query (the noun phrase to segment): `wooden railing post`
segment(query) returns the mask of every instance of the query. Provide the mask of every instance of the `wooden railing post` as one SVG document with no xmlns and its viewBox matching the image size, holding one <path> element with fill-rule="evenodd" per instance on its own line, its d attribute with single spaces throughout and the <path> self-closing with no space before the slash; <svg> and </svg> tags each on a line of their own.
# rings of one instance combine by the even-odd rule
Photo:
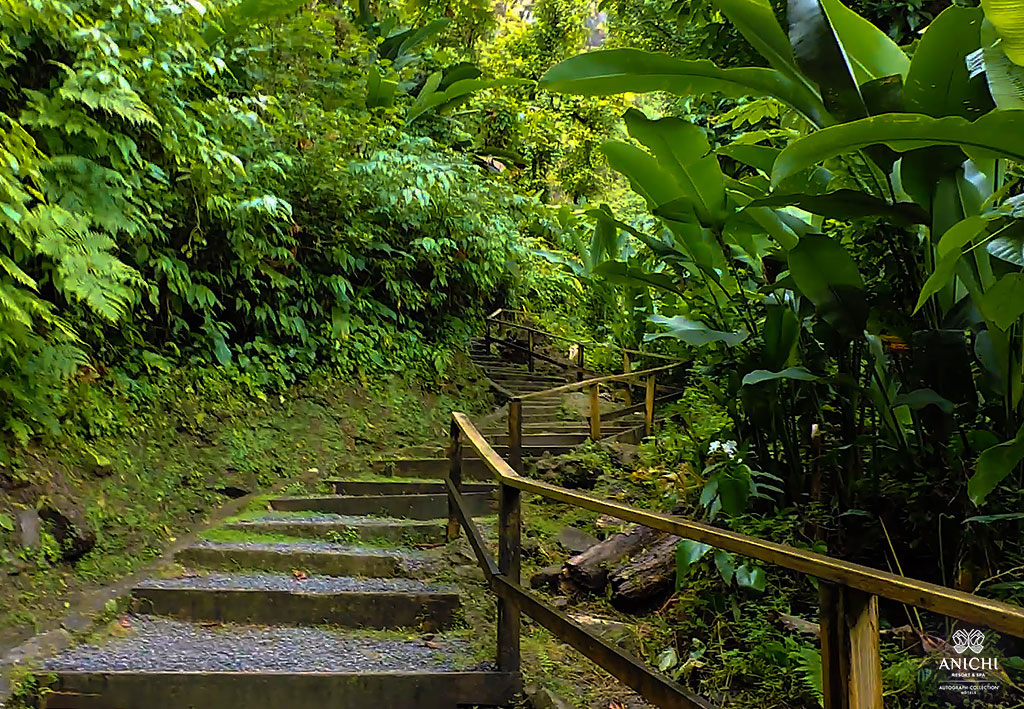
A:
<svg viewBox="0 0 1024 709">
<path fill-rule="evenodd" d="M 488 355 L 491 353 L 491 346 L 492 342 L 491 331 L 491 324 L 489 316 L 488 318 L 485 318 L 485 337 L 484 339 L 486 351 Z"/>
<path fill-rule="evenodd" d="M 599 384 L 594 384 L 590 386 L 590 436 L 591 440 L 598 441 L 601 437 L 601 431 L 599 389 Z"/>
<path fill-rule="evenodd" d="M 451 439 L 449 477 L 456 489 L 461 492 L 462 474 L 462 448 L 460 428 L 454 418 L 451 423 Z M 449 497 L 449 516 L 446 533 L 446 540 L 450 542 L 457 538 L 459 534 L 459 524 L 453 501 Z"/>
<path fill-rule="evenodd" d="M 528 369 L 531 373 L 535 371 L 534 356 L 534 332 L 530 329 L 527 333 L 528 337 Z"/>
<path fill-rule="evenodd" d="M 624 351 L 623 354 L 623 373 L 628 374 L 632 372 L 632 368 L 629 353 Z M 628 381 L 626 382 L 625 401 L 627 407 L 633 405 L 632 396 L 632 383 Z"/>
<path fill-rule="evenodd" d="M 508 410 L 508 432 L 509 454 L 509 464 L 516 473 L 522 474 L 523 470 L 522 459 L 522 402 L 517 398 L 509 399 Z"/>
<path fill-rule="evenodd" d="M 584 350 L 584 343 L 578 343 L 577 360 L 577 381 L 581 381 L 584 377 L 584 373 L 583 371 L 585 359 Z"/>
<path fill-rule="evenodd" d="M 521 548 L 520 544 L 521 518 L 520 490 L 501 483 L 499 490 L 499 572 L 508 580 L 517 586 L 520 582 Z M 515 673 L 520 672 L 520 651 L 521 611 L 517 604 L 506 598 L 499 597 L 498 608 L 497 638 L 498 642 L 497 663 L 499 671 Z"/>
<path fill-rule="evenodd" d="M 821 608 L 820 629 L 823 689 L 825 709 L 882 709 L 881 666 L 879 648 L 878 596 L 819 580 L 819 592 Z"/>
<path fill-rule="evenodd" d="M 652 374 L 647 377 L 646 383 L 645 402 L 645 415 L 644 422 L 645 436 L 650 436 L 653 432 L 655 395 L 656 387 L 656 376 Z"/>
</svg>

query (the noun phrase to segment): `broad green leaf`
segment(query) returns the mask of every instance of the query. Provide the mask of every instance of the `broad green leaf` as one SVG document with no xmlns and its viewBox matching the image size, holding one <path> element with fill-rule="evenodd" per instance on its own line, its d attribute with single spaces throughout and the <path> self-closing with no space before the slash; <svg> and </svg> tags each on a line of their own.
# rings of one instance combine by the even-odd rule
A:
<svg viewBox="0 0 1024 709">
<path fill-rule="evenodd" d="M 863 217 L 883 217 L 890 221 L 903 226 L 929 223 L 930 216 L 917 205 L 910 202 L 901 202 L 892 204 L 858 190 L 843 189 L 818 195 L 800 194 L 777 194 L 761 199 L 754 200 L 751 205 L 771 207 L 795 206 L 808 212 L 834 219 L 845 220 Z"/>
<path fill-rule="evenodd" d="M 0 513 L 0 529 L 9 532 L 13 532 L 15 528 L 14 521 L 8 514 L 4 513 Z"/>
<path fill-rule="evenodd" d="M 587 52 L 560 62 L 545 73 L 540 82 L 540 87 L 555 91 L 583 95 L 604 95 L 663 91 L 687 97 L 697 94 L 719 93 L 728 97 L 761 96 L 774 97 L 791 107 L 817 126 L 831 122 L 819 97 L 802 84 L 774 69 L 754 68 L 739 68 L 721 69 L 708 60 L 680 60 L 667 55 L 632 49 L 615 49 Z"/>
<path fill-rule="evenodd" d="M 998 108 L 1006 110 L 1024 109 L 1024 66 L 1013 62 L 1006 54 L 1003 43 L 990 21 L 986 20 L 982 25 L 981 34 L 982 55 L 986 78 L 993 101 Z"/>
<path fill-rule="evenodd" d="M 962 524 L 974 523 L 987 524 L 994 522 L 1007 521 L 1024 520 L 1024 513 L 1005 513 L 1003 514 L 985 515 L 966 518 Z"/>
<path fill-rule="evenodd" d="M 868 115 L 866 107 L 846 51 L 819 0 L 788 0 L 789 36 L 797 62 L 803 73 L 815 81 L 819 87 L 824 105 L 832 113 L 844 120 L 863 118 Z"/>
<path fill-rule="evenodd" d="M 217 360 L 222 366 L 226 366 L 232 361 L 232 353 L 224 337 L 219 334 L 215 334 L 213 338 L 214 349 L 214 353 Z"/>
<path fill-rule="evenodd" d="M 643 197 L 652 211 L 661 205 L 666 205 L 684 196 L 680 187 L 665 168 L 649 153 L 633 145 L 615 141 L 607 141 L 601 145 L 600 149 L 607 159 L 611 168 L 627 177 L 633 190 Z"/>
<path fill-rule="evenodd" d="M 904 89 L 904 98 L 907 111 L 924 113 L 934 117 L 959 116 L 973 120 L 986 113 L 994 107 L 984 76 L 971 79 L 966 58 L 980 47 L 980 33 L 983 15 L 979 9 L 951 6 L 945 10 L 927 27 L 916 49 Z"/>
<path fill-rule="evenodd" d="M 894 399 L 892 404 L 894 407 L 906 405 L 913 410 L 919 410 L 929 406 L 935 406 L 941 410 L 944 414 L 952 414 L 954 407 L 953 403 L 929 388 L 924 388 L 915 390 L 907 394 L 901 395 Z"/>
<path fill-rule="evenodd" d="M 1014 272 L 1005 275 L 996 282 L 994 286 L 984 293 L 980 306 L 982 313 L 987 320 L 995 324 L 999 329 L 1006 331 L 1024 315 L 1024 273 Z"/>
<path fill-rule="evenodd" d="M 1024 5 L 1018 0 L 980 0 L 986 16 L 991 23 L 1002 40 L 1003 49 L 1010 60 L 1019 65 L 1024 65 Z"/>
<path fill-rule="evenodd" d="M 790 308 L 782 306 L 773 306 L 768 308 L 764 325 L 762 329 L 762 338 L 764 342 L 762 357 L 763 363 L 773 370 L 784 368 L 791 360 L 796 349 L 800 333 L 800 323 L 794 312 Z"/>
<path fill-rule="evenodd" d="M 1009 441 L 996 445 L 982 452 L 975 465 L 975 472 L 968 482 L 968 496 L 976 506 L 981 506 L 990 493 L 1019 465 L 1024 457 L 1024 426 L 1021 427 L 1014 438 Z"/>
<path fill-rule="evenodd" d="M 825 321 L 849 336 L 857 336 L 862 332 L 867 315 L 867 311 L 863 293 L 864 283 L 853 259 L 837 240 L 821 235 L 806 235 L 788 255 L 790 273 L 799 291 L 815 305 Z"/>
<path fill-rule="evenodd" d="M 762 568 L 745 564 L 736 569 L 735 576 L 738 585 L 743 588 L 759 592 L 763 592 L 766 587 L 767 578 L 765 573 Z"/>
<path fill-rule="evenodd" d="M 666 291 L 678 296 L 684 295 L 673 278 L 665 273 L 651 272 L 639 267 L 632 266 L 620 261 L 608 261 L 598 265 L 593 272 L 611 283 L 644 288 L 653 288 Z"/>
<path fill-rule="evenodd" d="M 728 552 L 720 550 L 716 550 L 714 557 L 715 564 L 723 580 L 727 585 L 731 584 L 735 571 L 734 556 Z"/>
<path fill-rule="evenodd" d="M 704 225 L 719 224 L 726 216 L 724 179 L 715 153 L 711 151 L 710 145 L 702 129 L 688 121 L 671 117 L 654 120 L 649 119 L 636 109 L 630 109 L 625 115 L 625 122 L 630 135 L 648 148 L 662 167 L 674 177 L 685 194 L 695 205 L 698 217 Z"/>
<path fill-rule="evenodd" d="M 680 540 L 676 548 L 676 586 L 677 590 L 683 586 L 682 582 L 689 571 L 691 566 L 704 556 L 712 547 L 692 540 L 684 539 Z"/>
<path fill-rule="evenodd" d="M 533 83 L 527 80 L 519 79 L 497 79 L 493 80 L 477 79 L 465 79 L 457 81 L 444 90 L 439 90 L 441 83 L 442 76 L 441 72 L 436 72 L 428 78 L 427 83 L 407 113 L 406 120 L 409 124 L 430 110 L 439 112 L 452 107 L 468 99 L 472 93 L 480 90 L 509 85 L 524 85 Z"/>
<path fill-rule="evenodd" d="M 662 651 L 656 658 L 656 663 L 657 669 L 661 672 L 665 672 L 678 664 L 679 660 L 677 652 L 672 646 Z"/>
<path fill-rule="evenodd" d="M 910 58 L 888 35 L 869 21 L 850 9 L 839 0 L 821 0 L 821 4 L 844 49 L 859 84 L 889 76 L 896 75 L 906 78 L 911 65 Z"/>
<path fill-rule="evenodd" d="M 972 241 L 985 230 L 987 222 L 980 217 L 974 216 L 959 222 L 942 235 L 936 248 L 937 255 L 935 269 L 924 284 L 915 309 L 915 314 L 927 302 L 930 297 L 944 288 L 954 277 L 957 263 L 960 259 L 963 247 Z"/>
<path fill-rule="evenodd" d="M 1024 221 L 1016 221 L 997 232 L 991 240 L 986 243 L 986 249 L 988 253 L 997 258 L 1024 268 Z"/>
<path fill-rule="evenodd" d="M 738 345 L 749 337 L 749 333 L 744 329 L 734 332 L 725 332 L 712 329 L 701 323 L 681 316 L 668 317 L 657 315 L 653 315 L 648 318 L 651 323 L 663 325 L 669 329 L 665 332 L 651 333 L 644 335 L 644 341 L 650 341 L 666 337 L 677 339 L 691 346 L 701 346 L 714 342 L 720 342 L 730 347 Z"/>
<path fill-rule="evenodd" d="M 747 145 L 734 142 L 717 149 L 718 154 L 727 156 L 739 162 L 764 172 L 766 175 L 770 175 L 775 161 L 782 149 L 778 148 L 756 145 Z"/>
<path fill-rule="evenodd" d="M 723 510 L 730 516 L 737 516 L 743 514 L 746 510 L 751 490 L 751 482 L 749 470 L 746 466 L 737 466 L 732 468 L 725 474 L 718 476 L 718 496 Z"/>
<path fill-rule="evenodd" d="M 745 375 L 742 381 L 742 386 L 749 386 L 768 381 L 773 381 L 781 379 L 787 379 L 803 381 L 817 381 L 821 378 L 802 367 L 793 367 L 781 371 L 775 372 L 767 370 L 755 370 Z"/>
<path fill-rule="evenodd" d="M 872 117 L 822 129 L 792 143 L 783 151 L 775 162 L 772 179 L 774 185 L 791 175 L 833 157 L 879 144 L 884 144 L 899 152 L 939 145 L 958 146 L 969 152 L 974 151 L 1024 162 L 1024 110 L 994 111 L 971 123 L 960 117 L 934 118 L 917 114 L 889 114 Z"/>
</svg>

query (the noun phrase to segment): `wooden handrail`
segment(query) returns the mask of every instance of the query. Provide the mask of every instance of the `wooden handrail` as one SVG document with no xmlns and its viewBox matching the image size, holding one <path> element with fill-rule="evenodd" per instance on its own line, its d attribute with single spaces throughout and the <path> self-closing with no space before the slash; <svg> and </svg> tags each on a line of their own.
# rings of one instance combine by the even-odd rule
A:
<svg viewBox="0 0 1024 709">
<path fill-rule="evenodd" d="M 676 363 L 623 374 L 611 375 L 605 375 L 597 377 L 525 394 L 518 395 L 514 398 L 519 401 L 525 401 L 560 394 L 575 392 L 595 386 L 617 382 L 627 382 L 638 379 L 645 379 L 649 376 L 678 368 L 691 363 L 687 361 L 681 361 Z"/>
<path fill-rule="evenodd" d="M 878 598 L 885 598 L 1024 638 L 1024 611 L 1022 607 L 895 574 L 671 515 L 642 509 L 524 477 L 498 455 L 465 414 L 455 412 L 452 421 L 452 475 L 448 483 L 452 518 L 466 525 L 470 540 L 499 600 L 499 616 L 508 619 L 499 629 L 499 658 L 513 656 L 518 663 L 518 634 L 512 647 L 501 649 L 501 643 L 512 643 L 511 635 L 518 627 L 518 611 L 526 613 L 654 703 L 664 706 L 705 707 L 710 705 L 634 661 L 607 651 L 606 645 L 532 597 L 518 586 L 518 552 L 510 547 L 519 543 L 520 522 L 519 492 L 525 492 L 611 516 L 820 579 L 819 588 L 821 618 L 820 631 L 825 709 L 878 709 L 882 706 L 881 667 L 878 637 Z M 481 539 L 464 511 L 457 484 L 463 439 L 477 454 L 499 483 L 501 494 L 499 533 L 503 558 L 515 562 L 498 564 L 499 574 L 493 574 L 494 564 L 486 562 Z"/>
<path fill-rule="evenodd" d="M 453 417 L 469 443 L 500 482 L 525 491 L 639 524 L 718 548 L 874 594 L 892 600 L 930 610 L 971 623 L 985 625 L 997 631 L 1024 638 L 1024 608 L 922 581 L 911 579 L 862 565 L 715 527 L 676 516 L 653 512 L 606 500 L 520 476 L 499 456 L 464 414 L 453 412 Z"/>
</svg>

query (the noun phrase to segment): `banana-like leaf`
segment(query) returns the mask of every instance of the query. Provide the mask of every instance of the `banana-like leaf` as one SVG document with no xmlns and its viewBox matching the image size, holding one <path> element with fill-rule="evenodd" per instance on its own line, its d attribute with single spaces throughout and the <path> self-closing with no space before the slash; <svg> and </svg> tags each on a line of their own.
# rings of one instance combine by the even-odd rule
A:
<svg viewBox="0 0 1024 709">
<path fill-rule="evenodd" d="M 1024 267 L 1024 221 L 1015 221 L 999 231 L 986 245 L 986 250 L 990 255 L 1018 266 Z"/>
<path fill-rule="evenodd" d="M 770 175 L 776 158 L 782 152 L 780 148 L 756 145 L 748 145 L 736 143 L 732 143 L 721 147 L 716 150 L 718 154 L 727 156 L 745 165 L 752 167 Z"/>
<path fill-rule="evenodd" d="M 673 117 L 651 120 L 635 109 L 631 109 L 623 116 L 630 136 L 642 143 L 651 151 L 661 167 L 672 175 L 686 196 L 694 204 L 698 218 L 705 225 L 719 224 L 727 216 L 726 207 L 725 182 L 717 157 L 711 148 L 703 130 L 688 121 Z"/>
<path fill-rule="evenodd" d="M 708 60 L 680 60 L 667 55 L 632 49 L 616 49 L 587 52 L 560 62 L 545 73 L 539 84 L 541 88 L 580 95 L 605 95 L 662 91 L 688 97 L 697 94 L 719 93 L 732 98 L 751 96 L 773 97 L 791 107 L 815 125 L 824 125 L 832 122 L 819 96 L 805 85 L 774 69 L 754 68 L 739 68 L 721 69 Z"/>
<path fill-rule="evenodd" d="M 529 80 L 508 78 L 491 80 L 479 79 L 465 79 L 454 82 L 447 89 L 439 90 L 442 78 L 442 72 L 436 72 L 429 78 L 427 83 L 407 113 L 406 122 L 411 123 L 426 113 L 432 111 L 438 112 L 454 106 L 468 99 L 472 93 L 480 90 L 510 85 L 527 85 L 533 83 Z"/>
<path fill-rule="evenodd" d="M 894 407 L 905 405 L 914 410 L 919 410 L 929 406 L 935 406 L 947 415 L 952 414 L 954 407 L 953 403 L 930 388 L 922 388 L 897 397 L 893 400 L 892 405 Z"/>
<path fill-rule="evenodd" d="M 1005 110 L 1024 109 L 1024 66 L 1014 63 L 1006 54 L 1003 41 L 999 37 L 994 26 L 986 19 L 981 28 L 981 43 L 985 74 L 991 95 L 997 107 Z"/>
<path fill-rule="evenodd" d="M 676 281 L 669 275 L 665 273 L 653 272 L 618 261 L 607 261 L 594 268 L 594 274 L 601 276 L 610 282 L 622 285 L 645 288 L 654 288 L 668 292 L 681 297 L 683 293 L 679 288 Z"/>
<path fill-rule="evenodd" d="M 961 257 L 963 247 L 972 241 L 986 229 L 987 222 L 979 216 L 972 216 L 958 223 L 944 233 L 936 246 L 936 258 L 934 271 L 924 283 L 914 312 L 916 313 L 932 295 L 942 290 L 954 277 L 957 263 Z"/>
<path fill-rule="evenodd" d="M 770 370 L 778 370 L 784 368 L 792 358 L 798 342 L 801 328 L 799 319 L 789 307 L 779 306 L 768 307 L 764 325 L 762 329 L 762 338 L 764 342 L 762 353 L 762 361 Z"/>
<path fill-rule="evenodd" d="M 798 65 L 804 74 L 814 80 L 820 88 L 823 103 L 830 112 L 844 120 L 853 120 L 866 117 L 868 112 L 846 52 L 820 0 L 788 0 L 789 34 Z"/>
<path fill-rule="evenodd" d="M 680 199 L 686 199 L 681 188 L 668 171 L 660 165 L 657 159 L 645 151 L 633 145 L 616 141 L 606 141 L 600 148 L 611 168 L 627 177 L 633 190 L 643 197 L 652 211 L 661 205 L 666 205 Z"/>
<path fill-rule="evenodd" d="M 837 240 L 823 235 L 810 235 L 802 237 L 797 246 L 788 252 L 789 271 L 798 290 L 815 305 L 824 320 L 837 330 L 851 337 L 859 335 L 863 330 L 867 317 L 867 308 L 864 296 L 864 282 L 853 259 Z"/>
<path fill-rule="evenodd" d="M 984 78 L 978 75 L 972 79 L 967 64 L 967 57 L 979 48 L 983 15 L 980 9 L 951 6 L 942 12 L 925 30 L 915 51 L 904 89 L 904 100 L 908 112 L 920 112 L 934 117 L 959 116 L 973 120 L 990 111 L 994 105 Z"/>
<path fill-rule="evenodd" d="M 669 329 L 665 332 L 651 333 L 644 336 L 645 342 L 666 337 L 677 339 L 691 346 L 701 346 L 714 342 L 720 342 L 730 347 L 736 346 L 746 340 L 749 336 L 749 332 L 744 329 L 734 332 L 727 332 L 715 330 L 699 322 L 680 316 L 670 318 L 658 315 L 653 315 L 648 318 L 649 322 L 662 325 Z"/>
<path fill-rule="evenodd" d="M 986 320 L 993 324 L 1001 330 L 1006 331 L 1019 320 L 1024 313 L 1024 273 L 1012 272 L 1001 277 L 993 287 L 986 291 L 979 305 Z"/>
<path fill-rule="evenodd" d="M 882 143 L 899 152 L 938 145 L 958 146 L 967 152 L 1007 158 L 1024 163 L 1024 111 L 1010 111 L 993 111 L 972 123 L 960 117 L 934 118 L 917 114 L 885 114 L 822 129 L 790 144 L 778 157 L 773 168 L 772 182 L 776 185 L 789 176 L 827 159 Z"/>
<path fill-rule="evenodd" d="M 745 375 L 742 381 L 742 386 L 750 386 L 769 381 L 775 381 L 781 379 L 785 379 L 803 381 L 819 381 L 820 377 L 812 373 L 803 367 L 792 367 L 781 371 L 775 372 L 767 370 L 755 370 Z"/>
<path fill-rule="evenodd" d="M 987 449 L 979 457 L 975 466 L 975 472 L 968 482 L 968 497 L 978 506 L 982 505 L 988 496 L 1024 459 L 1024 426 L 1022 426 L 1013 439 Z"/>
<path fill-rule="evenodd" d="M 911 65 L 910 58 L 888 35 L 869 21 L 850 9 L 839 0 L 821 0 L 821 4 L 833 28 L 841 43 L 854 72 L 858 84 L 894 75 L 898 75 L 906 78 Z"/>
<path fill-rule="evenodd" d="M 982 0 L 982 6 L 987 18 L 995 28 L 999 36 L 1002 40 L 1003 50 L 1011 61 L 1018 65 L 1024 66 L 1024 5 L 1018 0 Z"/>
<path fill-rule="evenodd" d="M 884 217 L 893 222 L 904 226 L 929 223 L 930 216 L 916 204 L 908 202 L 892 204 L 857 190 L 838 190 L 820 195 L 796 194 L 778 194 L 753 201 L 750 205 L 770 207 L 797 206 L 807 212 L 831 218 L 844 220 L 863 217 Z"/>
</svg>

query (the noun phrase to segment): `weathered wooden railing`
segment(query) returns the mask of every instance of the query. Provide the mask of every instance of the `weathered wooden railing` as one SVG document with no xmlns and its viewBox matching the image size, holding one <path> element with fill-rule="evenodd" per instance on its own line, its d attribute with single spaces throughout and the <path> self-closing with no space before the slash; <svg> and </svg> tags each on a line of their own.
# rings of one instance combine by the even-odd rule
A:
<svg viewBox="0 0 1024 709">
<path fill-rule="evenodd" d="M 587 370 L 585 353 L 589 349 L 605 348 L 613 350 L 621 354 L 624 373 L 630 373 L 638 359 L 648 358 L 667 361 L 680 361 L 676 357 L 620 347 L 616 345 L 566 337 L 545 331 L 521 322 L 515 322 L 512 318 L 528 316 L 525 312 L 498 309 L 485 318 L 485 344 L 489 350 L 491 344 L 498 342 L 505 346 L 525 353 L 527 357 L 528 369 L 532 373 L 535 369 L 535 360 L 545 361 L 566 370 L 575 368 L 577 380 L 581 380 L 588 374 L 597 374 L 592 370 Z M 564 362 L 537 351 L 539 341 L 544 339 L 559 341 L 572 345 L 575 349 L 575 363 Z M 526 346 L 514 340 L 500 336 L 507 330 L 517 330 L 526 334 Z"/>
<path fill-rule="evenodd" d="M 935 612 L 1018 637 L 1024 637 L 1024 608 L 734 532 L 671 515 L 649 511 L 523 477 L 499 456 L 463 413 L 454 413 L 451 427 L 450 472 L 446 482 L 449 498 L 449 538 L 453 540 L 462 526 L 498 604 L 497 661 L 500 671 L 520 671 L 520 619 L 523 612 L 658 707 L 711 708 L 711 704 L 655 671 L 639 659 L 603 641 L 524 589 L 520 583 L 521 492 L 527 492 L 638 524 L 804 574 L 819 578 L 821 655 L 826 709 L 882 709 L 878 598 L 884 598 Z M 477 452 L 499 484 L 498 559 L 495 563 L 461 496 L 462 450 L 467 445 Z"/>
<path fill-rule="evenodd" d="M 602 439 L 602 420 L 616 419 L 631 413 L 644 412 L 643 436 L 652 434 L 656 407 L 660 400 L 656 396 L 657 376 L 688 366 L 690 362 L 676 362 L 671 364 L 635 372 L 597 377 L 526 394 L 508 396 L 508 426 L 510 463 L 515 471 L 522 472 L 522 413 L 523 403 L 584 390 L 589 392 L 588 422 L 590 439 L 596 441 Z M 625 392 L 629 392 L 629 386 L 637 382 L 642 382 L 645 388 L 645 395 L 643 404 L 633 405 L 627 397 L 627 407 L 602 414 L 600 406 L 601 387 L 616 384 L 626 384 Z M 660 402 L 672 401 L 683 392 L 678 390 L 661 397 Z"/>
</svg>

